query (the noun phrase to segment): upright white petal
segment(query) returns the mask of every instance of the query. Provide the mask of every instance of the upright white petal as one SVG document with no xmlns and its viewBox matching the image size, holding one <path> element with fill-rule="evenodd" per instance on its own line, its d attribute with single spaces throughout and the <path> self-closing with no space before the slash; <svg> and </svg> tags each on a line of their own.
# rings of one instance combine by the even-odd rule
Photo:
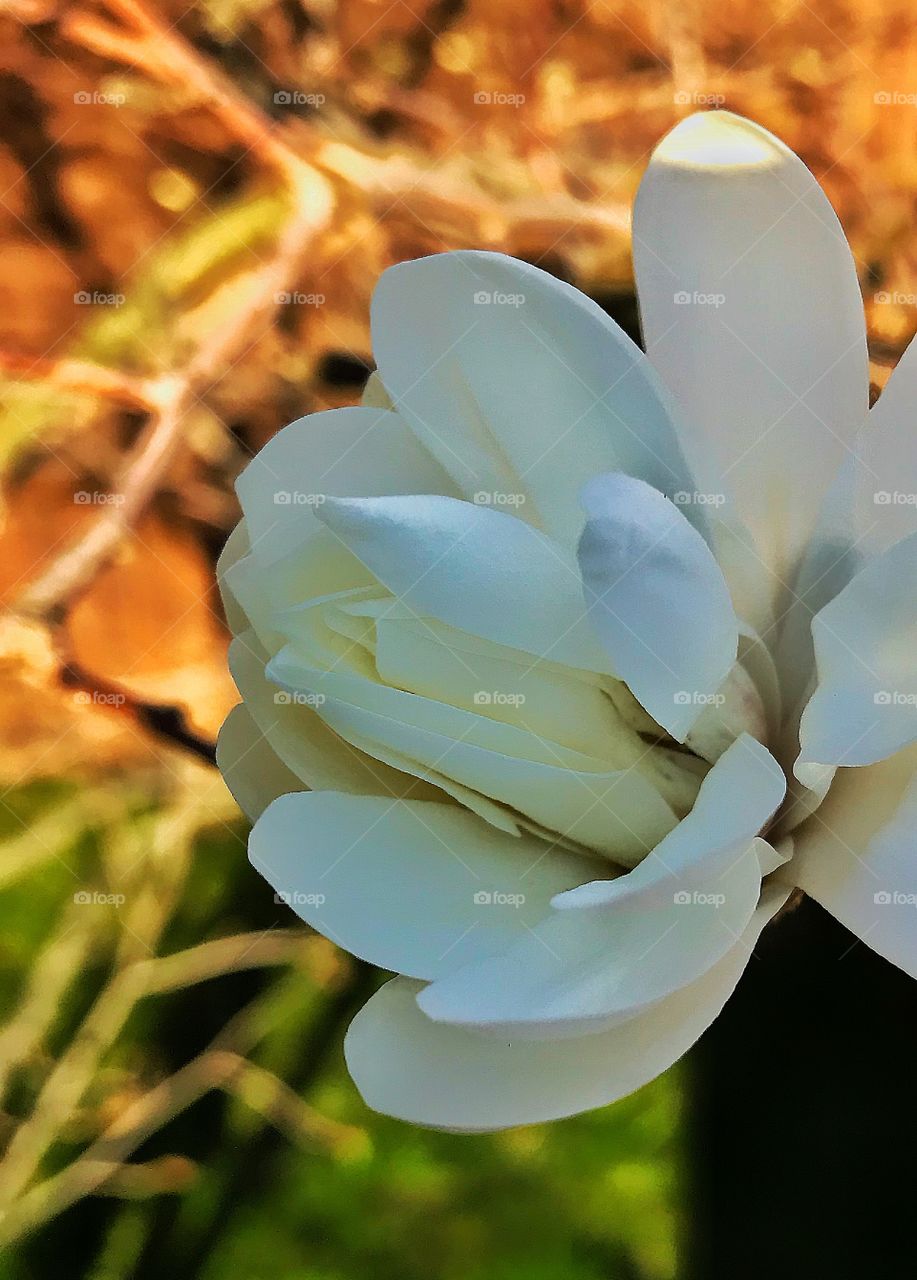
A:
<svg viewBox="0 0 917 1280">
<path fill-rule="evenodd" d="M 831 603 L 821 610 L 812 623 L 819 683 L 802 716 L 800 727 L 801 754 L 794 771 L 801 781 L 809 786 L 814 766 L 852 766 L 870 764 L 881 760 L 917 739 L 917 534 L 911 535 L 870 561 Z"/>
<path fill-rule="evenodd" d="M 572 549 L 583 524 L 577 493 L 590 476 L 613 468 L 628 471 L 667 491 L 693 488 L 675 423 L 673 401 L 641 351 L 598 306 L 575 289 L 536 268 L 500 254 L 459 251 L 403 263 L 388 270 L 378 284 L 372 303 L 373 347 L 384 384 L 405 419 L 467 497 L 477 492 L 516 495 L 525 500 L 518 513 Z"/>
<path fill-rule="evenodd" d="M 917 979 L 917 860 L 914 841 L 917 828 L 917 745 L 877 764 L 861 768 L 840 769 L 822 806 L 794 834 L 794 856 L 778 874 L 778 878 L 803 889 L 875 951 Z"/>
<path fill-rule="evenodd" d="M 582 491 L 588 519 L 580 544 L 579 559 L 591 619 L 616 670 L 651 716 L 678 740 L 682 742 L 735 663 L 738 645 L 738 625 L 722 572 L 704 538 L 666 497 L 642 481 L 617 473 L 594 478 Z"/>
<path fill-rule="evenodd" d="M 637 197 L 634 225 L 634 261 L 647 352 L 693 425 L 709 439 L 719 468 L 701 482 L 715 490 L 722 483 L 735 493 L 741 513 L 780 580 L 788 583 L 823 496 L 868 409 L 868 368 L 862 303 L 854 263 L 836 215 L 815 179 L 798 158 L 763 128 L 726 111 L 698 114 L 681 122 L 656 148 Z"/>
<path fill-rule="evenodd" d="M 886 549 L 902 538 L 917 531 L 917 341 L 912 340 L 893 371 L 884 389 L 869 414 L 868 423 L 857 441 L 856 525 L 855 534 L 863 554 L 872 554 Z"/>
</svg>

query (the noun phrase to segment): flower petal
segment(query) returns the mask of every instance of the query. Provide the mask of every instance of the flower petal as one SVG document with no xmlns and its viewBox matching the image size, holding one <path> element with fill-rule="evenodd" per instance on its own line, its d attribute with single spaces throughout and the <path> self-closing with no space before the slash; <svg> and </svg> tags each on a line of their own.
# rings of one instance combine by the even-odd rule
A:
<svg viewBox="0 0 917 1280">
<path fill-rule="evenodd" d="M 240 704 L 231 709 L 219 732 L 216 749 L 216 763 L 228 788 L 250 822 L 254 822 L 275 799 L 288 793 L 302 791 L 304 783 L 280 759 L 254 721 L 245 705 Z"/>
<path fill-rule="evenodd" d="M 555 911 L 503 954 L 463 967 L 427 988 L 418 999 L 422 1010 L 436 1020 L 537 1037 L 596 1031 L 628 1017 L 702 975 L 728 950 L 749 921 L 759 897 L 761 876 L 755 835 L 779 805 L 785 788 L 782 772 L 764 747 L 747 737 L 734 743 L 707 777 L 693 812 L 641 863 L 625 877 L 585 884 L 560 896 Z"/>
<path fill-rule="evenodd" d="M 914 446 L 915 418 L 917 411 L 917 341 L 912 340 L 897 364 L 869 415 L 867 424 L 857 442 L 856 533 L 861 539 L 862 553 L 871 554 L 887 549 L 897 541 L 917 531 L 917 450 Z"/>
<path fill-rule="evenodd" d="M 557 911 L 501 955 L 473 962 L 433 982 L 418 998 L 421 1009 L 434 1020 L 530 1039 L 576 1036 L 598 1032 L 624 1021 L 702 976 L 729 950 L 750 919 L 760 896 L 761 876 L 756 847 L 751 842 L 705 891 L 674 891 L 665 905 L 630 903 L 589 911 Z"/>
<path fill-rule="evenodd" d="M 479 490 L 493 501 L 507 495 L 524 500 L 519 512 L 572 551 L 583 524 L 576 496 L 589 476 L 611 469 L 625 470 L 667 490 L 692 487 L 673 418 L 672 401 L 641 351 L 598 306 L 575 289 L 532 266 L 500 254 L 462 251 L 432 256 L 392 267 L 380 279 L 372 303 L 373 345 L 381 376 L 399 411 L 468 498 Z"/>
<path fill-rule="evenodd" d="M 324 699 L 315 712 L 344 739 L 360 741 L 367 750 L 393 751 L 413 762 L 419 777 L 428 777 L 432 769 L 569 839 L 629 866 L 653 846 L 677 823 L 677 816 L 655 785 L 667 783 L 682 796 L 685 783 L 670 769 L 658 768 L 655 753 L 642 752 L 646 759 L 610 770 L 606 762 L 541 739 L 524 729 L 429 699 L 331 671 L 311 671 L 298 665 L 282 651 L 270 664 L 270 676 L 279 683 L 317 693 Z"/>
<path fill-rule="evenodd" d="M 869 768 L 840 769 L 822 806 L 794 834 L 794 855 L 777 877 L 804 890 L 879 954 L 917 978 L 917 870 L 914 833 L 917 828 L 917 747 L 913 746 Z"/>
<path fill-rule="evenodd" d="M 341 738 L 326 725 L 312 705 L 294 699 L 266 679 L 264 665 L 266 657 L 253 631 L 247 631 L 232 641 L 229 651 L 229 665 L 235 683 L 254 722 L 280 760 L 304 785 L 314 789 L 342 790 L 358 794 L 401 796 L 408 793 L 419 799 L 436 798 L 436 792 L 425 783 L 369 756 Z"/>
<path fill-rule="evenodd" d="M 354 1018 L 344 1043 L 348 1068 L 366 1103 L 375 1110 L 416 1124 L 442 1129 L 473 1132 L 490 1131 L 551 1120 L 603 1106 L 625 1097 L 666 1069 L 687 1051 L 719 1013 L 739 979 L 761 931 L 787 896 L 785 892 L 769 892 L 746 930 L 730 950 L 708 973 L 648 1010 L 609 1031 L 574 1039 L 531 1041 L 495 1037 L 429 1020 L 416 1005 L 417 983 L 397 978 L 381 989 Z"/>
<path fill-rule="evenodd" d="M 246 467 L 235 484 L 245 514 L 254 554 L 269 553 L 273 559 L 299 545 L 317 526 L 313 517 L 323 495 L 359 496 L 404 493 L 454 493 L 454 484 L 396 413 L 365 406 L 330 410 L 298 419 L 275 435 Z"/>
<path fill-rule="evenodd" d="M 284 796 L 269 808 L 252 831 L 248 852 L 253 864 L 281 896 L 309 924 L 352 953 L 383 968 L 426 980 L 439 977 L 466 963 L 504 950 L 544 917 L 552 894 L 602 872 L 599 862 L 557 850 L 530 836 L 507 836 L 458 806 L 347 795 L 331 791 Z"/>
<path fill-rule="evenodd" d="M 579 560 L 591 619 L 619 675 L 651 716 L 675 738 L 682 742 L 734 664 L 738 646 L 738 626 L 725 580 L 705 539 L 663 495 L 644 482 L 619 473 L 597 477 L 585 487 L 582 497 L 589 518 L 579 546 Z"/>
<path fill-rule="evenodd" d="M 560 895 L 552 904 L 559 909 L 618 906 L 626 902 L 638 907 L 672 904 L 673 893 L 707 889 L 712 892 L 718 878 L 750 845 L 781 804 L 787 787 L 782 770 L 764 746 L 746 734 L 742 736 L 724 753 L 704 780 L 691 813 L 641 862 L 624 877 L 583 885 Z"/>
<path fill-rule="evenodd" d="M 705 432 L 718 467 L 699 481 L 714 489 L 729 485 L 765 559 L 786 583 L 811 529 L 820 500 L 868 411 L 868 370 L 863 309 L 854 263 L 836 215 L 811 173 L 790 150 L 760 126 L 724 111 L 697 114 L 681 122 L 656 148 L 638 194 L 634 218 L 634 260 L 646 350 L 688 419 Z"/>
<path fill-rule="evenodd" d="M 609 660 L 587 624 L 576 563 L 534 527 L 504 512 L 447 497 L 421 496 L 329 500 L 316 510 L 319 517 L 404 604 L 478 636 L 578 668 L 609 672 Z"/>
<path fill-rule="evenodd" d="M 812 625 L 819 683 L 804 711 L 800 726 L 801 754 L 793 772 L 807 786 L 823 772 L 822 766 L 873 764 L 917 740 L 917 533 L 872 559 L 834 599 L 814 617 Z"/>
</svg>

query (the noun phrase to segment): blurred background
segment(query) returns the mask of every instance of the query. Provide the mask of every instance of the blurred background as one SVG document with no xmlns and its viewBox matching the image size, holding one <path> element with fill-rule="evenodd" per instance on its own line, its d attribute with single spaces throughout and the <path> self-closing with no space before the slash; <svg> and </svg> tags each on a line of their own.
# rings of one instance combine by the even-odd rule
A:
<svg viewBox="0 0 917 1280">
<path fill-rule="evenodd" d="M 911 1038 L 883 1050 L 880 1036 L 917 1011 L 880 964 L 807 905 L 765 947 L 726 1020 L 684 1064 L 614 1109 L 547 1127 L 471 1139 L 423 1133 L 367 1113 L 344 1071 L 340 1045 L 349 1017 L 381 980 L 302 928 L 245 861 L 246 828 L 212 765 L 213 738 L 236 695 L 225 669 L 227 635 L 212 577 L 216 555 L 238 515 L 232 482 L 249 457 L 291 418 L 356 401 L 371 366 L 367 307 L 378 274 L 397 260 L 460 246 L 503 249 L 578 284 L 636 336 L 629 244 L 630 205 L 650 149 L 682 114 L 721 106 L 757 119 L 797 149 L 823 183 L 853 243 L 866 302 L 876 391 L 917 326 L 917 12 L 904 0 L 717 0 L 179 0 L 6 0 L 0 7 L 0 829 L 0 1280 L 305 1279 L 669 1280 L 693 1274 L 760 1275 L 855 1275 L 851 1237 L 875 1198 L 901 1235 L 914 1183 L 896 1164 L 914 1133 Z M 835 1196 L 831 1271 L 822 1239 L 803 1243 L 804 1217 L 770 1233 L 791 1202 L 814 1206 Z M 904 1099 L 882 1141 L 863 1091 Z M 847 1041 L 831 1042 L 831 1026 L 844 1017 Z M 800 1131 L 818 1148 L 795 1153 Z"/>
</svg>

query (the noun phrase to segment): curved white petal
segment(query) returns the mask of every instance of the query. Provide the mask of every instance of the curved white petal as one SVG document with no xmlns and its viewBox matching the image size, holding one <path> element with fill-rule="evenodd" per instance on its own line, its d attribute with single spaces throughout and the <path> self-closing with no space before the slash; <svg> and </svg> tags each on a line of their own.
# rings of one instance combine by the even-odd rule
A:
<svg viewBox="0 0 917 1280">
<path fill-rule="evenodd" d="M 743 924 L 758 897 L 760 844 L 754 838 L 780 804 L 786 786 L 780 768 L 763 746 L 745 735 L 730 748 L 707 777 L 692 813 L 629 875 L 576 888 L 558 897 L 554 906 L 605 908 L 601 918 L 562 923 L 550 920 L 527 936 L 512 952 L 430 988 L 420 1000 L 425 1012 L 439 1019 L 493 1026 L 535 1022 L 536 1033 L 581 1031 L 585 1025 L 604 1025 L 661 996 L 711 965 Z M 637 918 L 622 920 L 622 909 Z"/>
<path fill-rule="evenodd" d="M 395 751 L 423 778 L 436 769 L 457 783 L 494 800 L 550 830 L 626 864 L 632 864 L 658 842 L 677 822 L 676 814 L 657 789 L 656 753 L 642 752 L 646 759 L 610 770 L 607 762 L 541 739 L 525 729 L 425 698 L 331 671 L 308 671 L 281 652 L 270 664 L 271 677 L 280 683 L 313 691 L 324 699 L 315 712 L 342 737 L 359 741 L 383 759 L 386 752 Z"/>
<path fill-rule="evenodd" d="M 718 463 L 718 471 L 700 480 L 705 486 L 731 488 L 765 559 L 786 583 L 811 529 L 820 501 L 868 409 L 868 368 L 863 311 L 854 263 L 836 215 L 811 173 L 789 149 L 760 126 L 722 110 L 695 115 L 681 122 L 655 149 L 637 197 L 634 219 L 634 262 L 646 350 L 690 422 L 706 436 Z"/>
<path fill-rule="evenodd" d="M 856 577 L 815 617 L 812 624 L 818 675 L 815 691 L 804 711 L 800 726 L 801 755 L 794 772 L 807 786 L 822 766 L 854 766 L 875 763 L 917 739 L 917 533 L 869 561 Z"/>
<path fill-rule="evenodd" d="M 227 578 L 228 572 L 250 552 L 250 544 L 246 523 L 243 517 L 235 526 L 222 549 L 216 565 L 216 579 L 220 592 L 227 623 L 231 632 L 236 635 L 249 628 L 250 624 L 243 606 L 229 585 Z"/>
<path fill-rule="evenodd" d="M 467 496 L 522 499 L 518 514 L 538 525 L 572 551 L 583 523 L 576 496 L 590 475 L 612 469 L 624 470 L 668 491 L 693 488 L 680 445 L 670 397 L 638 347 L 595 303 L 567 284 L 528 264 L 494 253 L 459 251 L 400 264 L 388 270 L 377 285 L 372 304 L 373 345 L 382 378 L 399 411 Z"/>
<path fill-rule="evenodd" d="M 765 747 L 748 735 L 743 735 L 724 753 L 703 781 L 693 809 L 634 870 L 617 879 L 584 884 L 558 896 L 552 905 L 560 909 L 618 906 L 626 903 L 639 908 L 672 904 L 673 893 L 700 890 L 714 891 L 718 878 L 745 852 L 782 802 L 786 788 L 784 773 Z"/>
<path fill-rule="evenodd" d="M 216 762 L 226 784 L 238 804 L 250 821 L 254 822 L 271 803 L 280 796 L 303 790 L 303 781 L 287 767 L 277 755 L 243 703 L 232 708 L 220 729 L 216 747 Z"/>
<path fill-rule="evenodd" d="M 330 500 L 317 509 L 317 515 L 404 604 L 478 636 L 574 667 L 609 672 L 609 660 L 587 623 L 576 562 L 534 527 L 504 512 L 447 497 L 417 496 Z"/>
<path fill-rule="evenodd" d="M 544 917 L 552 894 L 600 873 L 601 863 L 555 849 L 529 836 L 508 836 L 456 805 L 356 796 L 327 791 L 285 796 L 270 806 L 254 828 L 249 843 L 249 859 L 275 890 L 306 922 L 354 954 L 378 966 L 413 977 L 434 979 L 464 964 L 504 950 Z"/>
<path fill-rule="evenodd" d="M 276 434 L 249 463 L 235 484 L 246 517 L 253 555 L 269 555 L 274 559 L 299 545 L 318 527 L 313 516 L 324 495 L 365 496 L 404 493 L 454 493 L 454 484 L 396 413 L 365 406 L 330 410 L 300 418 Z"/>
<path fill-rule="evenodd" d="M 438 798 L 433 788 L 409 774 L 403 773 L 368 755 L 334 733 L 319 716 L 314 705 L 298 700 L 267 680 L 264 667 L 266 656 L 252 630 L 232 640 L 229 651 L 230 671 L 252 719 L 284 766 L 310 788 L 340 790 L 360 794 L 399 796 L 410 794 L 416 799 Z"/>
<path fill-rule="evenodd" d="M 880 763 L 863 768 L 840 769 L 822 806 L 794 834 L 794 856 L 778 874 L 780 879 L 803 889 L 879 954 L 917 978 L 917 747 L 913 746 Z"/>
<path fill-rule="evenodd" d="M 590 617 L 618 673 L 651 716 L 679 741 L 683 741 L 735 662 L 738 645 L 738 625 L 723 575 L 706 541 L 673 504 L 645 482 L 619 473 L 597 477 L 584 487 L 582 498 L 588 517 L 578 552 Z"/>
<path fill-rule="evenodd" d="M 427 1127 L 459 1131 L 489 1131 L 556 1119 L 609 1104 L 626 1096 L 665 1070 L 688 1050 L 719 1013 L 739 979 L 763 927 L 786 898 L 786 892 L 770 892 L 733 948 L 704 976 L 648 1010 L 609 1031 L 574 1039 L 529 1041 L 487 1035 L 431 1021 L 416 1006 L 417 983 L 397 978 L 381 989 L 356 1016 L 344 1042 L 348 1068 L 367 1105 L 380 1112 Z"/>
<path fill-rule="evenodd" d="M 504 953 L 469 964 L 432 983 L 417 997 L 422 1011 L 435 1020 L 534 1039 L 575 1036 L 597 1032 L 634 1016 L 704 974 L 731 948 L 750 920 L 760 897 L 761 873 L 754 838 L 731 851 L 731 858 L 713 874 L 702 889 L 682 889 L 673 876 L 667 895 L 659 888 L 642 900 L 638 895 L 591 910 L 555 911 Z"/>
</svg>

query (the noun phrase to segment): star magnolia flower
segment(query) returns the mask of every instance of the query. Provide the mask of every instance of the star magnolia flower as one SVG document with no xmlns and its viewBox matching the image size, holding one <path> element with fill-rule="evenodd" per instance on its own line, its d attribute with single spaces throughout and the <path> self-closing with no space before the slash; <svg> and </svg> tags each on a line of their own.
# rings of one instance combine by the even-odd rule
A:
<svg viewBox="0 0 917 1280">
<path fill-rule="evenodd" d="M 761 931 L 795 888 L 810 894 L 883 956 L 916 975 L 917 690 L 917 349 L 912 345 L 871 413 L 862 303 L 850 251 L 827 200 L 802 162 L 760 127 L 721 111 L 686 119 L 657 148 L 641 186 L 633 222 L 636 274 L 647 356 L 587 297 L 531 266 L 494 253 L 454 252 L 399 265 L 384 274 L 372 302 L 376 374 L 360 407 L 325 412 L 286 427 L 246 469 L 238 486 L 245 518 L 230 538 L 219 570 L 234 637 L 230 663 L 243 699 L 222 730 L 218 756 L 227 781 L 252 820 L 251 861 L 310 926 L 396 976 L 357 1015 L 344 1045 L 351 1074 L 372 1108 L 425 1125 L 479 1131 L 560 1117 L 617 1100 L 672 1064 L 710 1024 L 734 988 Z"/>
</svg>

